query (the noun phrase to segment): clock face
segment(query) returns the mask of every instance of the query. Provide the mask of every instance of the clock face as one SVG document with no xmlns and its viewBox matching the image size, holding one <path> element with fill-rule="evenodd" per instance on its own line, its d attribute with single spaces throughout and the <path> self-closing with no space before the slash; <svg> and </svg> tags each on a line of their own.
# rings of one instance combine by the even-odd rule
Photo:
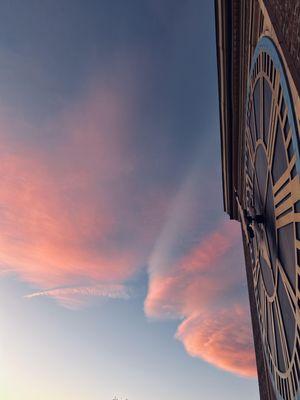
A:
<svg viewBox="0 0 300 400">
<path fill-rule="evenodd" d="M 290 400 L 299 398 L 300 364 L 300 328 L 299 315 L 300 295 L 300 192 L 299 169 L 299 136 L 291 98 L 284 73 L 283 67 L 273 42 L 265 37 L 259 43 L 254 54 L 249 80 L 246 123 L 245 150 L 245 181 L 244 202 L 248 215 L 260 216 L 261 221 L 252 223 L 254 235 L 249 244 L 253 275 L 254 287 L 265 357 L 273 386 L 278 399 Z"/>
</svg>

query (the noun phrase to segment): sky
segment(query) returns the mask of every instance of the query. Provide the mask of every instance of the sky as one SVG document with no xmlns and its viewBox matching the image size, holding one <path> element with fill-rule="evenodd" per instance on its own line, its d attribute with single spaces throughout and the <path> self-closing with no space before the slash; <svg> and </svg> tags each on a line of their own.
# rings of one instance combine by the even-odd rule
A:
<svg viewBox="0 0 300 400">
<path fill-rule="evenodd" d="M 2 0 L 0 18 L 0 167 L 2 179 L 0 187 L 0 398 L 4 400 L 122 400 L 241 399 L 258 399 L 258 392 L 240 228 L 224 214 L 222 200 L 217 80 L 213 2 L 209 0 L 100 0 L 20 1 Z"/>
</svg>

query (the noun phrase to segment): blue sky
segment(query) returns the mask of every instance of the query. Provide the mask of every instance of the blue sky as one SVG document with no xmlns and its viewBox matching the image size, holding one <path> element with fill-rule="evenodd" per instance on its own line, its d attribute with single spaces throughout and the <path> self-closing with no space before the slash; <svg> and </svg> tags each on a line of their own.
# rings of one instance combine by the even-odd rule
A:
<svg viewBox="0 0 300 400">
<path fill-rule="evenodd" d="M 0 394 L 4 400 L 30 399 L 89 400 L 118 398 L 133 400 L 199 398 L 220 399 L 249 399 L 258 398 L 246 287 L 239 226 L 227 219 L 222 210 L 218 103 L 213 2 L 191 0 L 183 2 L 150 0 L 104 1 L 30 1 L 24 2 L 3 1 L 0 16 L 0 79 L 2 94 L 0 101 L 0 152 L 3 183 L 0 193 L 0 271 L 2 331 L 0 335 L 1 367 Z"/>
</svg>

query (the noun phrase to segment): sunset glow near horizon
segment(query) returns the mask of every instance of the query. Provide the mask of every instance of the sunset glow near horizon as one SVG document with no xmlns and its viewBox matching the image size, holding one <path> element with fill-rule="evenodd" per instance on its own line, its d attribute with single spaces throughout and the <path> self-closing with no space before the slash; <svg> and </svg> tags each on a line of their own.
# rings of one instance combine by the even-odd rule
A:
<svg viewBox="0 0 300 400">
<path fill-rule="evenodd" d="M 0 400 L 109 400 L 115 397 L 130 400 L 177 400 L 185 398 L 224 399 L 252 399 L 258 398 L 258 392 L 240 227 L 224 215 L 222 203 L 218 104 L 213 1 L 109 0 L 82 2 L 78 0 L 13 2 L 4 0 L 1 7 L 0 78 L 0 165 L 2 180 L 0 191 L 0 324 Z"/>
</svg>

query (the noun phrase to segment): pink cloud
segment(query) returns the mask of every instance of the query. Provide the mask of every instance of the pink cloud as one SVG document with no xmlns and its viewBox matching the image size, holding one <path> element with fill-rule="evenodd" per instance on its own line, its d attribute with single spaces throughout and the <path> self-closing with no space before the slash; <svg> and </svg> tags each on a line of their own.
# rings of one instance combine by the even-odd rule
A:
<svg viewBox="0 0 300 400">
<path fill-rule="evenodd" d="M 166 205 L 164 200 L 154 200 L 152 196 L 141 196 L 143 188 L 137 189 L 139 165 L 131 141 L 131 128 L 128 119 L 131 115 L 130 102 L 126 93 L 95 84 L 77 103 L 68 107 L 54 120 L 39 126 L 15 119 L 8 112 L 0 114 L 0 169 L 2 180 L 0 191 L 0 272 L 12 271 L 25 281 L 43 290 L 53 287 L 102 284 L 122 284 L 133 277 L 143 266 L 159 224 L 161 214 Z M 147 220 L 147 230 L 142 222 Z"/>
<path fill-rule="evenodd" d="M 226 296 L 229 289 L 235 285 L 238 275 L 233 273 L 235 266 L 235 257 L 241 253 L 238 252 L 240 239 L 240 231 L 237 224 L 227 223 L 222 223 L 217 229 L 202 239 L 199 245 L 195 245 L 185 254 L 173 264 L 167 267 L 162 263 L 162 271 L 156 270 L 151 274 L 148 295 L 145 302 L 145 309 L 148 315 L 156 317 L 160 317 L 164 314 L 162 309 L 165 305 L 162 299 L 170 299 L 168 306 L 172 304 L 173 298 L 175 302 L 174 310 L 178 310 L 177 304 L 180 304 L 181 309 L 178 314 L 187 313 L 193 313 L 195 306 L 202 308 L 204 304 L 214 304 L 218 302 L 222 296 Z M 174 292 L 178 295 L 173 296 Z"/>
<path fill-rule="evenodd" d="M 251 327 L 247 308 L 236 304 L 232 308 L 212 310 L 184 320 L 179 326 L 176 335 L 177 338 L 182 341 L 188 353 L 193 356 L 198 357 L 220 368 L 245 377 L 256 377 L 255 355 L 253 349 L 253 342 L 249 334 Z"/>
<path fill-rule="evenodd" d="M 190 355 L 198 357 L 222 369 L 244 376 L 252 377 L 256 375 L 255 359 L 251 334 L 250 316 L 246 299 L 239 297 L 238 290 L 241 283 L 241 275 L 236 268 L 237 260 L 242 260 L 240 245 L 240 231 L 238 225 L 227 222 L 220 225 L 215 231 L 208 235 L 175 263 L 167 268 L 163 266 L 162 271 L 152 270 L 148 293 L 145 303 L 145 313 L 152 318 L 178 318 L 183 320 L 179 326 L 175 337 L 182 341 L 187 351 Z"/>
</svg>

